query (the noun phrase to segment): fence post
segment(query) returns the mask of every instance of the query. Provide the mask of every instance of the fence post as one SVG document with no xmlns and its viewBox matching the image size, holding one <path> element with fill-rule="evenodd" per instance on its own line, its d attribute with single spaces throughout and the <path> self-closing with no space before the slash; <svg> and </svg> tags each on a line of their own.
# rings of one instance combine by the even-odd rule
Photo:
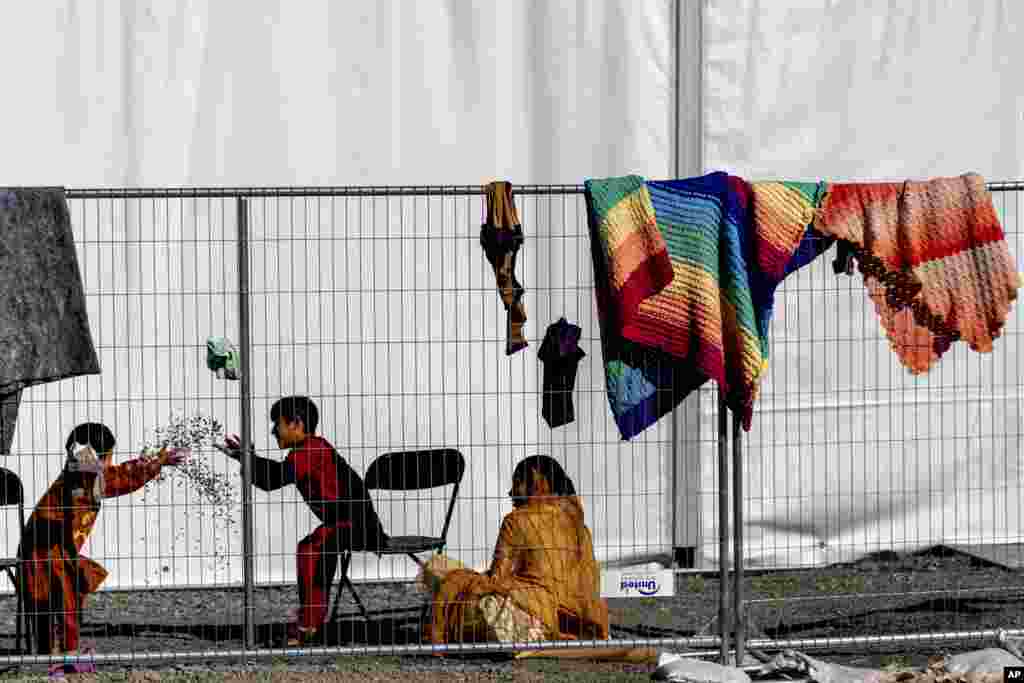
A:
<svg viewBox="0 0 1024 683">
<path fill-rule="evenodd" d="M 728 469 L 728 412 L 724 392 L 718 387 L 718 418 L 719 510 L 718 518 L 720 581 L 719 610 L 720 652 L 721 664 L 728 665 L 729 643 L 728 569 L 729 555 L 729 511 L 728 500 L 729 492 Z"/>
<path fill-rule="evenodd" d="M 733 552 L 734 583 L 733 590 L 733 610 L 735 649 L 735 666 L 742 666 L 745 655 L 744 648 L 744 628 L 745 622 L 743 596 L 743 581 L 744 577 L 743 554 L 743 497 L 742 436 L 740 416 L 733 414 L 732 444 L 733 452 Z"/>
<path fill-rule="evenodd" d="M 254 581 L 253 542 L 254 531 L 252 515 L 252 460 L 251 377 L 251 358 L 249 277 L 248 200 L 238 196 L 237 203 L 239 311 L 240 393 L 241 440 L 242 514 L 243 592 L 243 650 L 251 650 L 254 646 L 255 638 L 253 585 Z"/>
<path fill-rule="evenodd" d="M 704 93 L 704 32 L 705 0 L 675 0 L 673 4 L 674 22 L 674 92 L 673 125 L 674 139 L 671 172 L 675 179 L 705 174 L 703 109 Z M 673 558 L 677 567 L 697 567 L 701 561 L 699 552 L 703 545 L 702 530 L 702 462 L 703 408 L 708 405 L 702 391 L 693 391 L 673 410 L 671 474 L 673 478 L 671 489 Z"/>
</svg>

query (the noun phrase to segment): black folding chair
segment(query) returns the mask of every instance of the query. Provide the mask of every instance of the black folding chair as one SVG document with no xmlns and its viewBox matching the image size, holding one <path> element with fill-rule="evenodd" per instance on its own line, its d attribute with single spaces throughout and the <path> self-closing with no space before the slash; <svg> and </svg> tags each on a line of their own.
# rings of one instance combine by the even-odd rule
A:
<svg viewBox="0 0 1024 683">
<path fill-rule="evenodd" d="M 366 471 L 365 484 L 367 490 L 412 491 L 454 485 L 440 536 L 435 537 L 419 536 L 388 536 L 383 548 L 376 552 L 379 556 L 405 554 L 422 567 L 424 563 L 416 554 L 434 551 L 438 553 L 443 551 L 461 481 L 465 470 L 465 461 L 461 453 L 453 449 L 436 449 L 387 453 L 374 460 Z M 336 620 L 338 608 L 344 587 L 350 591 L 364 619 L 370 618 L 347 574 L 352 553 L 345 551 L 341 559 L 339 588 L 331 614 L 331 621 Z"/>
<path fill-rule="evenodd" d="M 4 571 L 15 589 L 17 601 L 16 630 L 15 648 L 20 648 L 24 636 L 24 653 L 31 654 L 31 644 L 29 623 L 26 613 L 26 601 L 24 587 L 24 572 L 18 571 L 21 560 L 18 556 L 13 558 L 0 558 L 0 571 Z M 24 535 L 25 526 L 24 491 L 20 478 L 10 470 L 0 468 L 0 507 L 17 506 L 19 515 L 18 554 L 21 550 L 21 542 Z"/>
</svg>

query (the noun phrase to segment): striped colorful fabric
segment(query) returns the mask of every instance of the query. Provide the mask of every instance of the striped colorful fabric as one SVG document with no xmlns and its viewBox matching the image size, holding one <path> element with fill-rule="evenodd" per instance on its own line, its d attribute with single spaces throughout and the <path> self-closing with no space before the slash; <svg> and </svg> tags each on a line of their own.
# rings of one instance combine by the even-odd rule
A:
<svg viewBox="0 0 1024 683">
<path fill-rule="evenodd" d="M 661 351 L 630 342 L 621 336 L 621 296 L 613 290 L 610 268 L 615 263 L 608 255 L 607 229 L 602 229 L 600 201 L 594 202 L 594 193 L 600 198 L 611 193 L 602 191 L 605 185 L 622 187 L 632 185 L 632 179 L 614 179 L 587 181 L 585 195 L 588 207 L 596 299 L 598 308 L 607 394 L 613 417 L 622 438 L 627 441 L 645 430 L 677 406 L 692 389 L 685 383 L 693 379 L 684 376 L 683 369 L 674 358 Z M 647 221 L 647 210 L 635 213 L 636 220 Z M 645 185 L 642 195 L 650 202 Z M 618 180 L 630 180 L 620 184 Z"/>
<path fill-rule="evenodd" d="M 628 176 L 620 178 L 592 179 L 584 183 L 590 224 L 610 287 L 607 314 L 619 326 L 632 321 L 641 301 L 663 289 L 672 279 L 673 273 L 665 242 L 657 226 L 654 212 L 644 180 L 638 176 Z"/>
<path fill-rule="evenodd" d="M 693 378 L 687 385 L 699 385 L 698 379 L 713 379 L 723 390 L 730 408 L 740 416 L 745 428 L 749 429 L 763 361 L 749 281 L 745 245 L 749 228 L 746 183 L 721 171 L 696 178 L 647 182 L 658 225 L 667 244 L 674 272 L 674 279 L 665 289 L 641 302 L 635 319 L 621 328 L 623 338 L 662 351 L 681 361 Z"/>
<path fill-rule="evenodd" d="M 595 269 L 609 402 L 623 438 L 628 439 L 658 420 L 710 377 L 724 390 L 728 404 L 748 430 L 768 354 L 768 331 L 776 288 L 787 275 L 819 256 L 831 243 L 808 225 L 826 189 L 825 183 L 770 182 L 749 184 L 740 178 L 719 172 L 694 179 L 646 182 L 658 228 L 667 245 L 674 276 L 672 282 L 661 291 L 642 300 L 633 318 L 622 324 L 602 312 L 608 309 L 607 278 Z M 602 239 L 594 229 L 595 241 Z"/>
<path fill-rule="evenodd" d="M 703 384 L 707 378 L 694 373 L 677 359 L 662 351 L 627 341 L 612 330 L 602 331 L 602 341 L 607 393 L 613 417 L 623 439 L 628 440 L 642 432 L 673 410 L 688 395 Z"/>
<path fill-rule="evenodd" d="M 954 178 L 940 178 L 922 182 L 863 184 L 832 184 L 814 226 L 825 235 L 850 242 L 886 333 L 901 362 L 915 374 L 927 372 L 956 340 L 965 340 L 973 351 L 989 352 L 1000 334 L 1020 285 L 1020 277 L 982 176 L 972 173 Z"/>
<path fill-rule="evenodd" d="M 756 264 L 750 271 L 752 293 L 763 358 L 767 361 L 769 354 L 769 329 L 774 307 L 774 293 L 787 276 L 814 260 L 831 246 L 834 240 L 819 233 L 812 226 L 816 210 L 827 192 L 827 182 L 812 183 L 785 181 L 760 181 L 750 183 L 750 189 L 753 218 L 753 257 L 747 261 Z"/>
</svg>

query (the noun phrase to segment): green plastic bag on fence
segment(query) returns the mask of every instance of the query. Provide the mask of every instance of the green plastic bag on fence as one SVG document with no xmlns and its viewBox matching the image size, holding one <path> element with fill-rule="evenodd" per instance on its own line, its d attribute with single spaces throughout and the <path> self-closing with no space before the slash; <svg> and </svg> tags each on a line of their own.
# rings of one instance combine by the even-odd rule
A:
<svg viewBox="0 0 1024 683">
<path fill-rule="evenodd" d="M 239 352 L 229 339 L 224 337 L 212 336 L 206 340 L 207 350 L 207 367 L 216 374 L 219 379 L 240 380 L 240 365 Z"/>
</svg>

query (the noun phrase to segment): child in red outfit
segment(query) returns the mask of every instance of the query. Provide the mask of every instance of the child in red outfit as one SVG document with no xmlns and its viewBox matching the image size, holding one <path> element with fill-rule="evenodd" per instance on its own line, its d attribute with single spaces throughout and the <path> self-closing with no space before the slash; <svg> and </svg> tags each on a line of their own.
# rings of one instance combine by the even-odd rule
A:
<svg viewBox="0 0 1024 683">
<path fill-rule="evenodd" d="M 269 492 L 294 483 L 313 514 L 322 522 L 313 532 L 299 542 L 296 553 L 300 608 L 297 637 L 288 644 L 308 643 L 315 638 L 327 615 L 329 589 L 336 570 L 338 554 L 343 551 L 377 551 L 384 545 L 385 534 L 363 481 L 327 440 L 315 434 L 318 423 L 318 411 L 314 402 L 305 396 L 289 396 L 278 400 L 271 408 L 272 432 L 280 448 L 291 450 L 283 462 L 252 455 L 252 478 L 254 486 Z M 232 435 L 217 449 L 236 460 L 241 458 L 241 446 L 238 436 Z"/>
</svg>

